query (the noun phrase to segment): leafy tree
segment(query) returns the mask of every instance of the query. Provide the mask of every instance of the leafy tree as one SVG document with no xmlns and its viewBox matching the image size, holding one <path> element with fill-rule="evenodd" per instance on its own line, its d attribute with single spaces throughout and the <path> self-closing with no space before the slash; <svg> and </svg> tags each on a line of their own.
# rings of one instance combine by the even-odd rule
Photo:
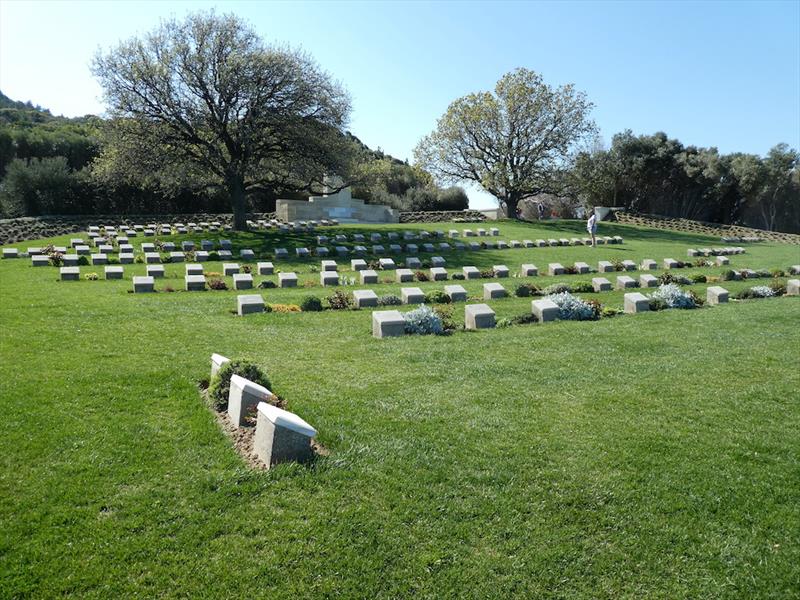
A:
<svg viewBox="0 0 800 600">
<path fill-rule="evenodd" d="M 597 127 L 588 117 L 592 105 L 582 92 L 577 92 L 571 84 L 554 89 L 545 83 L 539 74 L 526 69 L 517 69 L 507 74 L 497 82 L 494 94 L 487 92 L 469 94 L 453 102 L 438 122 L 435 130 L 421 140 L 415 150 L 415 161 L 436 177 L 444 182 L 474 181 L 497 198 L 508 217 L 515 217 L 518 202 L 526 196 L 559 191 L 563 186 L 563 170 L 567 163 L 570 151 L 577 143 L 593 135 Z"/>
<path fill-rule="evenodd" d="M 26 161 L 15 158 L 8 166 L 6 175 L 0 187 L 0 206 L 3 214 L 13 217 L 19 216 L 63 214 L 71 211 L 71 204 L 81 193 L 79 182 L 69 168 L 65 157 L 53 157 Z"/>
<path fill-rule="evenodd" d="M 120 43 L 116 48 L 96 56 L 92 68 L 102 87 L 113 120 L 106 150 L 115 162 L 136 173 L 166 173 L 171 177 L 181 170 L 204 184 L 223 186 L 230 196 L 236 229 L 245 229 L 246 194 L 258 189 L 308 189 L 321 184 L 326 171 L 344 175 L 355 150 L 342 133 L 351 107 L 346 92 L 308 56 L 296 50 L 267 46 L 246 23 L 232 15 L 219 16 L 212 12 L 191 14 L 184 21 L 166 20 L 150 34 Z"/>
</svg>

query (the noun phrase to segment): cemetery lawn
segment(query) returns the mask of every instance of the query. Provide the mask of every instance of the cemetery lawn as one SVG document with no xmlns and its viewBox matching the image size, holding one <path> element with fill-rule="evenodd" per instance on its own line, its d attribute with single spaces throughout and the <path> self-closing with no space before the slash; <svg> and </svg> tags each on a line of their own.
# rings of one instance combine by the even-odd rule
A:
<svg viewBox="0 0 800 600">
<path fill-rule="evenodd" d="M 103 281 L 103 267 L 81 267 L 81 282 L 58 282 L 55 267 L 32 268 L 28 258 L 0 262 L 0 597 L 348 597 L 797 598 L 800 579 L 800 297 L 753 300 L 694 310 L 618 316 L 594 322 L 555 322 L 438 337 L 371 338 L 369 310 L 234 316 L 236 291 L 129 294 L 131 274 L 144 274 L 145 265 L 125 265 L 125 281 Z M 248 469 L 199 396 L 198 382 L 207 377 L 211 352 L 256 361 L 268 372 L 275 392 L 316 429 L 329 454 L 310 466 L 281 465 L 268 472 Z M 491 250 L 446 256 L 448 267 L 535 264 L 546 274 L 547 263 L 648 258 L 685 260 L 687 247 L 724 245 L 714 238 L 601 223 L 601 235 L 623 235 L 622 246 Z M 756 243 L 730 259 L 732 268 L 785 268 L 800 263 L 798 246 Z M 311 234 L 284 236 L 249 233 L 176 236 L 174 240 L 231 238 L 235 249 L 314 244 Z M 501 240 L 583 236 L 582 223 L 527 225 L 501 222 Z M 305 295 L 332 293 L 319 287 L 258 290 L 269 303 L 298 303 Z M 489 301 L 500 318 L 530 312 L 530 297 Z M 292 260 L 274 265 L 318 283 L 318 259 Z M 181 289 L 184 266 L 176 263 L 155 286 Z M 580 295 L 621 309 L 622 291 Z M 397 225 L 394 230 L 476 228 L 476 224 Z M 593 275 L 529 278 L 534 283 L 589 281 Z M 386 226 L 342 226 L 340 231 L 388 231 Z M 456 281 L 477 297 L 484 281 Z M 399 295 L 400 284 L 381 284 L 371 289 Z M 735 293 L 755 282 L 718 283 Z M 442 290 L 444 282 L 404 284 Z M 722 267 L 678 271 L 720 274 Z M 497 280 L 511 291 L 522 279 Z M 457 304 L 453 317 L 463 323 L 463 304 Z M 85 281 L 82 274 L 94 271 L 102 280 Z M 706 284 L 692 286 L 704 297 Z M 39 242 L 14 244 L 22 250 Z M 70 235 L 53 239 L 67 245 Z"/>
</svg>

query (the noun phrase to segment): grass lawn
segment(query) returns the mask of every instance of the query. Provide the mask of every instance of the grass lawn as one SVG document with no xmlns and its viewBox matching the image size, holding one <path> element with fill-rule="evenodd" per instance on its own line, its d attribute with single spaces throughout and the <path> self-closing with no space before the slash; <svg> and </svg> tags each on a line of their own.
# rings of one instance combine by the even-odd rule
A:
<svg viewBox="0 0 800 600">
<path fill-rule="evenodd" d="M 80 269 L 100 273 L 101 281 L 58 282 L 55 267 L 31 268 L 29 258 L 0 262 L 0 597 L 344 597 L 783 598 L 800 596 L 800 297 L 744 301 L 694 310 L 618 316 L 594 322 L 557 322 L 435 337 L 371 338 L 369 310 L 234 316 L 236 291 L 129 294 L 131 274 L 144 274 L 145 264 L 126 265 L 124 281 L 102 281 L 103 266 Z M 267 472 L 248 469 L 200 398 L 196 382 L 208 376 L 210 353 L 259 362 L 290 409 L 316 427 L 330 454 L 310 466 L 281 465 Z M 495 250 L 444 254 L 448 267 L 535 264 L 545 273 L 550 262 L 684 258 L 689 247 L 726 245 L 713 238 L 601 223 L 601 235 L 623 235 L 623 245 Z M 730 259 L 732 268 L 785 269 L 800 262 L 799 246 L 757 244 Z M 267 252 L 276 246 L 316 245 L 312 235 L 248 233 L 175 236 L 174 240 L 231 238 L 235 247 Z M 501 240 L 584 236 L 582 223 L 561 222 L 535 226 L 500 222 Z M 309 293 L 325 297 L 331 291 L 319 287 L 259 290 L 268 302 L 296 303 Z M 530 297 L 489 301 L 500 318 L 530 312 Z M 274 263 L 317 283 L 317 259 Z M 518 282 L 590 281 L 592 274 L 500 280 L 511 292 Z M 176 263 L 155 286 L 182 289 L 184 266 Z M 580 295 L 621 309 L 622 291 Z M 469 228 L 477 224 L 397 225 L 393 230 Z M 341 226 L 340 231 L 389 231 L 387 226 Z M 383 283 L 369 288 L 399 295 L 400 284 Z M 475 297 L 485 281 L 459 281 Z M 755 283 L 722 282 L 733 293 Z M 445 282 L 402 284 L 442 290 Z M 679 270 L 719 275 L 721 267 Z M 705 284 L 691 286 L 704 297 Z M 51 240 L 67 245 L 70 235 Z M 463 304 L 454 314 L 463 323 Z"/>
</svg>

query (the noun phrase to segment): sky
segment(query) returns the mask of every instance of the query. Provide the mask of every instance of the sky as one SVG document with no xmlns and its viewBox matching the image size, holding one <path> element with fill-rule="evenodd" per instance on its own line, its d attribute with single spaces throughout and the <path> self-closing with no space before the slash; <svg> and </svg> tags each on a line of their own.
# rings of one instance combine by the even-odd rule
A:
<svg viewBox="0 0 800 600">
<path fill-rule="evenodd" d="M 351 93 L 353 109 L 349 129 L 366 144 L 412 163 L 414 145 L 431 130 L 452 101 L 468 93 L 491 90 L 502 75 L 520 66 L 539 72 L 552 87 L 572 83 L 594 103 L 593 117 L 607 146 L 615 133 L 630 129 L 637 135 L 663 131 L 687 145 L 717 147 L 722 153 L 745 152 L 763 155 L 780 141 L 800 149 L 800 1 L 547 2 L 279 2 L 69 1 L 0 0 L 0 90 L 14 100 L 31 101 L 64 116 L 104 113 L 100 89 L 88 68 L 95 53 L 155 28 L 160 19 L 212 8 L 244 17 L 266 41 L 303 48 Z M 472 208 L 497 206 L 491 196 L 468 187 Z"/>
</svg>

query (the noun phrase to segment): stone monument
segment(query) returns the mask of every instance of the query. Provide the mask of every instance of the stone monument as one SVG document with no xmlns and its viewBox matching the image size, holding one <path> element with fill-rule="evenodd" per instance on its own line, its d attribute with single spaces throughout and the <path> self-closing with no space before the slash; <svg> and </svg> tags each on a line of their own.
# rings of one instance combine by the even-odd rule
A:
<svg viewBox="0 0 800 600">
<path fill-rule="evenodd" d="M 311 196 L 308 201 L 300 201 L 279 199 L 276 203 L 276 211 L 278 219 L 287 222 L 321 220 L 325 219 L 336 220 L 341 223 L 399 223 L 399 211 L 384 205 L 367 204 L 362 200 L 352 198 L 351 188 L 347 187 L 336 193 L 329 193 L 332 187 L 338 187 L 342 184 L 340 179 L 338 183 L 333 179 L 326 178 L 324 196 Z"/>
</svg>

